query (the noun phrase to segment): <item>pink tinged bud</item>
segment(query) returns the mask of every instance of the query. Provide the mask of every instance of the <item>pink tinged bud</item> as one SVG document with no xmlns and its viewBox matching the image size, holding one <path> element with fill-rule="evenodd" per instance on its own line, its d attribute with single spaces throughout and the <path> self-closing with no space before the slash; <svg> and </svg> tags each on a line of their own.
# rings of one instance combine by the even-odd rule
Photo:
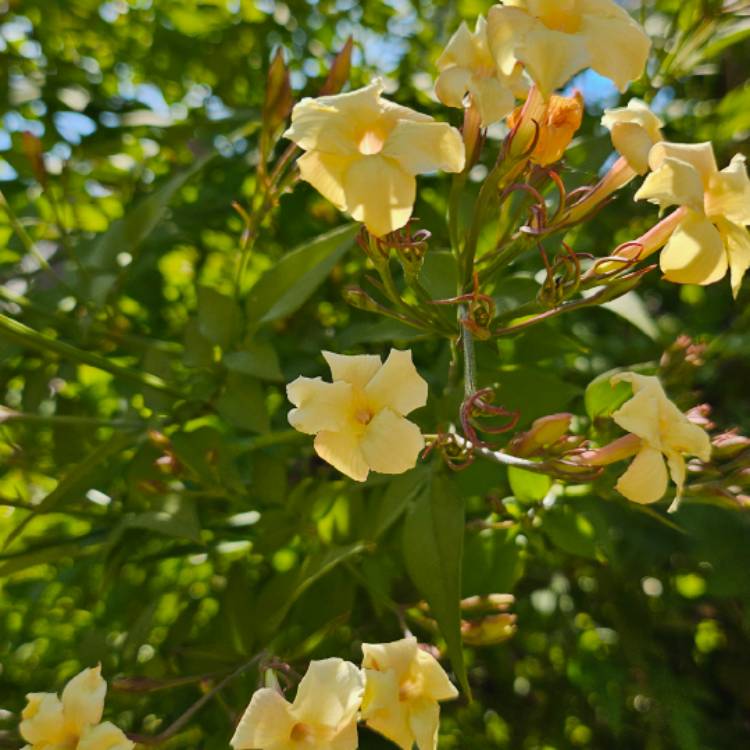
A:
<svg viewBox="0 0 750 750">
<path fill-rule="evenodd" d="M 628 434 L 600 448 L 583 452 L 575 458 L 579 462 L 591 466 L 603 466 L 618 462 L 629 458 L 637 454 L 641 447 L 642 443 L 641 439 L 637 436 L 633 434 Z"/>
<path fill-rule="evenodd" d="M 582 220 L 592 212 L 605 200 L 611 195 L 621 189 L 635 178 L 637 174 L 628 163 L 624 157 L 620 157 L 598 183 L 580 200 L 571 207 L 565 217 L 565 224 L 574 224 Z"/>
<path fill-rule="evenodd" d="M 621 250 L 614 251 L 616 255 L 627 259 L 637 258 L 641 261 L 661 249 L 668 241 L 688 212 L 687 207 L 681 207 L 667 216 L 639 238 L 623 246 Z"/>
<path fill-rule="evenodd" d="M 551 445 L 559 440 L 568 432 L 573 415 L 566 413 L 561 413 L 542 417 L 534 421 L 530 429 L 514 438 L 511 448 L 515 455 L 524 457 L 532 454 L 541 448 Z"/>
</svg>

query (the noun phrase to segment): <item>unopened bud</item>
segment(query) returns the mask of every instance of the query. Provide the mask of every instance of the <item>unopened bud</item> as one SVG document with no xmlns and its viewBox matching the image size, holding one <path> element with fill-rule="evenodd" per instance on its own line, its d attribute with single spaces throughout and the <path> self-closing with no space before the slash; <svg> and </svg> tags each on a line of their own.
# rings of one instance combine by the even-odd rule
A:
<svg viewBox="0 0 750 750">
<path fill-rule="evenodd" d="M 384 308 L 362 289 L 357 287 L 346 287 L 342 293 L 343 299 L 351 306 L 364 311 L 371 312 L 379 312 Z"/>
<path fill-rule="evenodd" d="M 334 59 L 327 77 L 320 91 L 320 96 L 338 94 L 343 88 L 349 78 L 351 66 L 351 59 L 353 47 L 353 37 L 349 36 L 344 46 Z"/>
<path fill-rule="evenodd" d="M 489 615 L 476 620 L 464 620 L 461 624 L 461 632 L 464 643 L 473 646 L 489 646 L 501 643 L 511 638 L 516 633 L 516 616 L 507 612 L 495 615 Z"/>
<path fill-rule="evenodd" d="M 568 413 L 561 413 L 542 417 L 534 421 L 530 429 L 516 436 L 510 444 L 509 449 L 515 456 L 524 457 L 532 455 L 541 449 L 548 447 L 562 438 L 569 430 L 573 415 Z"/>
<path fill-rule="evenodd" d="M 630 458 L 638 453 L 642 445 L 641 439 L 637 436 L 633 434 L 627 434 L 603 447 L 582 452 L 575 457 L 576 462 L 590 466 L 604 466 Z"/>
<path fill-rule="evenodd" d="M 292 110 L 293 100 L 289 74 L 282 51 L 279 47 L 276 52 L 270 66 L 267 79 L 265 99 L 262 112 L 263 125 L 268 132 L 273 133 L 284 123 Z"/>
</svg>

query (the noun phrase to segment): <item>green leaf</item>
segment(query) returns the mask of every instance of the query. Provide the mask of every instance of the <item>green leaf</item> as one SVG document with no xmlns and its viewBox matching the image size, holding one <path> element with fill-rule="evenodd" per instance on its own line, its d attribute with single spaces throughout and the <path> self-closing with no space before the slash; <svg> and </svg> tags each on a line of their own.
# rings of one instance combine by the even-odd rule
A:
<svg viewBox="0 0 750 750">
<path fill-rule="evenodd" d="M 403 536 L 403 550 L 407 570 L 417 589 L 426 600 L 446 642 L 448 653 L 454 670 L 464 692 L 470 697 L 471 693 L 465 666 L 462 646 L 460 602 L 461 596 L 462 561 L 465 521 L 464 502 L 453 482 L 443 475 L 437 475 L 417 499 L 405 522 Z"/>
<path fill-rule="evenodd" d="M 627 321 L 637 328 L 654 341 L 659 340 L 659 330 L 647 307 L 637 292 L 631 291 L 616 299 L 605 303 L 600 306 L 614 313 Z"/>
<path fill-rule="evenodd" d="M 552 480 L 548 476 L 531 472 L 511 466 L 508 469 L 508 478 L 513 494 L 518 501 L 528 503 L 536 503 L 542 501 L 546 496 L 552 485 Z"/>
<path fill-rule="evenodd" d="M 201 541 L 199 524 L 194 503 L 179 494 L 171 494 L 164 498 L 161 510 L 147 511 L 126 516 L 114 529 L 112 543 L 118 540 L 125 531 L 132 529 L 139 529 L 151 531 L 162 535 L 180 538 L 185 538 L 197 542 Z"/>
<path fill-rule="evenodd" d="M 426 254 L 419 278 L 421 284 L 433 299 L 445 299 L 454 297 L 456 294 L 458 274 L 458 269 L 455 257 L 450 251 L 431 251 Z"/>
<path fill-rule="evenodd" d="M 240 331 L 240 311 L 233 299 L 209 287 L 198 287 L 198 330 L 203 337 L 213 344 L 225 349 L 229 347 Z"/>
<path fill-rule="evenodd" d="M 516 370 L 505 370 L 486 375 L 489 379 L 493 377 L 498 388 L 496 403 L 511 409 L 520 411 L 521 415 L 519 425 L 525 425 L 539 417 L 564 410 L 570 402 L 579 392 L 578 388 L 562 380 L 555 375 L 541 370 L 526 367 Z M 487 370 L 486 365 L 480 371 L 483 375 Z"/>
<path fill-rule="evenodd" d="M 124 217 L 113 222 L 107 231 L 95 240 L 87 265 L 93 268 L 109 269 L 116 265 L 116 258 L 122 251 L 134 256 L 138 248 L 162 220 L 169 204 L 176 193 L 216 155 L 216 151 L 208 151 L 196 157 L 189 167 L 175 173 L 128 211 Z"/>
<path fill-rule="evenodd" d="M 424 490 L 431 477 L 431 468 L 422 464 L 391 481 L 383 497 L 378 499 L 372 538 L 376 540 L 386 532 L 400 517 L 418 494 Z"/>
<path fill-rule="evenodd" d="M 265 394 L 262 387 L 258 381 L 235 372 L 230 372 L 227 379 L 227 383 L 224 391 L 218 400 L 216 406 L 219 413 L 226 421 L 235 426 L 249 431 L 262 433 L 270 431 L 270 422 L 265 401 Z"/>
<path fill-rule="evenodd" d="M 224 364 L 230 371 L 255 377 L 259 379 L 274 382 L 281 382 L 284 378 L 276 351 L 269 343 L 260 342 L 258 343 L 251 343 L 242 351 L 232 352 L 225 355 L 223 359 Z"/>
<path fill-rule="evenodd" d="M 359 226 L 350 224 L 338 228 L 320 236 L 287 254 L 261 277 L 251 290 L 247 300 L 246 312 L 249 326 L 254 327 L 288 316 L 299 308 L 323 282 L 334 266 L 349 248 L 359 230 Z"/>
<path fill-rule="evenodd" d="M 474 532 L 467 532 L 464 555 L 462 597 L 478 595 L 483 596 L 495 593 L 512 593 L 514 586 L 523 573 L 524 567 L 521 548 L 516 542 L 516 533 L 511 530 L 484 529 L 478 533 Z"/>
</svg>

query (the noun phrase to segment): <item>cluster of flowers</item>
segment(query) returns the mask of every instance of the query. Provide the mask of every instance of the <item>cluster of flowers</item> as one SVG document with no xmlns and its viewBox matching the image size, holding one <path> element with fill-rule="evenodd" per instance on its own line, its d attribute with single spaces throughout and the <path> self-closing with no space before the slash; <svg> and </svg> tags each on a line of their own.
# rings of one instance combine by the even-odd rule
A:
<svg viewBox="0 0 750 750">
<path fill-rule="evenodd" d="M 458 692 L 434 656 L 419 646 L 414 636 L 384 644 L 363 644 L 362 668 L 336 657 L 312 662 L 299 684 L 294 701 L 289 703 L 278 689 L 266 687 L 255 692 L 235 731 L 230 743 L 235 750 L 297 750 L 304 748 L 323 750 L 354 750 L 358 745 L 357 724 L 360 719 L 369 727 L 395 743 L 403 750 L 411 750 L 415 742 L 419 750 L 436 750 L 439 725 L 439 702 L 456 698 Z M 101 722 L 107 686 L 97 667 L 85 670 L 70 680 L 63 691 L 61 700 L 55 693 L 33 693 L 28 695 L 20 727 L 21 736 L 29 743 L 22 750 L 131 750 L 135 746 L 120 729 L 109 722 Z"/>
<path fill-rule="evenodd" d="M 623 90 L 644 71 L 651 45 L 643 29 L 612 0 L 506 0 L 478 19 L 473 32 L 463 23 L 438 60 L 437 96 L 446 106 L 465 108 L 464 131 L 383 99 L 380 80 L 351 93 L 303 100 L 293 108 L 291 126 L 284 134 L 305 152 L 298 160 L 301 176 L 341 210 L 364 224 L 370 234 L 380 238 L 407 225 L 416 197 L 416 175 L 437 170 L 458 173 L 468 170 L 476 160 L 477 131 L 506 118 L 510 134 L 533 146 L 523 157 L 542 166 L 558 161 L 581 123 L 583 104 L 581 96 L 565 97 L 552 94 L 581 70 L 589 66 Z M 641 101 L 633 100 L 625 107 L 606 111 L 602 120 L 620 157 L 587 196 L 567 210 L 564 227 L 584 219 L 598 204 L 640 175 L 645 178 L 634 198 L 676 209 L 640 238 L 616 248 L 614 256 L 633 264 L 662 249 L 659 262 L 665 279 L 680 284 L 711 284 L 730 274 L 735 297 L 750 263 L 750 179 L 741 154 L 720 172 L 710 143 L 682 144 L 664 141 L 661 120 Z M 365 481 L 369 471 L 396 474 L 413 467 L 425 443 L 419 429 L 404 417 L 427 402 L 427 385 L 414 369 L 409 352 L 392 351 L 385 364 L 372 355 L 352 357 L 323 352 L 332 372 L 333 384 L 301 377 L 288 386 L 288 397 L 295 406 L 288 418 L 297 430 L 314 435 L 317 455 L 354 480 Z M 703 428 L 691 423 L 670 401 L 656 378 L 625 374 L 633 386 L 634 398 L 612 416 L 631 436 L 599 451 L 585 453 L 593 466 L 637 456 L 616 487 L 630 500 L 649 504 L 666 494 L 669 470 L 680 495 L 685 481 L 685 454 L 710 459 L 711 444 Z"/>
</svg>

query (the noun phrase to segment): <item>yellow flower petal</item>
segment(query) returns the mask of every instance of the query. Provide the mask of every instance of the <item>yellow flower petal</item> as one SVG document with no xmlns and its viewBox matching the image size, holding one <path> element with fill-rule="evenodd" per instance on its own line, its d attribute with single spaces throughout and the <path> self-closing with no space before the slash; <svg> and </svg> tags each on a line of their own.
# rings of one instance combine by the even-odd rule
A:
<svg viewBox="0 0 750 750">
<path fill-rule="evenodd" d="M 590 56 L 590 66 L 597 72 L 613 81 L 621 91 L 625 91 L 631 81 L 640 78 L 646 66 L 651 46 L 650 40 L 641 27 L 626 13 L 614 3 L 588 0 L 584 4 L 581 32 Z"/>
<path fill-rule="evenodd" d="M 288 421 L 298 431 L 308 434 L 315 434 L 321 430 L 338 431 L 348 426 L 353 407 L 352 385 L 345 382 L 325 383 L 320 377 L 314 378 L 299 377 L 287 386 L 287 397 L 297 408 L 290 411 L 288 415 Z"/>
<path fill-rule="evenodd" d="M 529 31 L 515 50 L 516 56 L 525 66 L 545 98 L 549 97 L 553 91 L 564 85 L 576 73 L 589 66 L 591 61 L 590 54 L 579 36 L 547 28 L 540 25 Z"/>
<path fill-rule="evenodd" d="M 382 735 L 396 744 L 403 750 L 413 750 L 414 736 L 409 723 L 409 714 L 407 704 L 399 700 L 399 684 L 394 671 L 379 671 L 375 669 L 365 669 L 365 691 L 362 707 L 362 717 L 368 727 Z"/>
<path fill-rule="evenodd" d="M 750 232 L 744 227 L 721 219 L 716 222 L 727 252 L 731 276 L 731 284 L 734 297 L 738 295 L 745 275 L 750 265 Z"/>
<path fill-rule="evenodd" d="M 370 232 L 376 236 L 383 236 L 404 226 L 411 216 L 416 195 L 416 182 L 413 175 L 405 171 L 393 160 L 384 158 L 381 154 L 372 154 L 354 162 L 347 172 L 344 188 L 346 197 L 347 210 L 355 220 L 362 221 Z"/>
<path fill-rule="evenodd" d="M 401 474 L 415 467 L 420 452 L 424 447 L 424 440 L 420 430 L 414 423 L 386 408 L 379 411 L 371 420 L 361 438 L 360 446 L 364 458 L 371 470 L 387 474 Z"/>
<path fill-rule="evenodd" d="M 649 170 L 649 154 L 653 145 L 663 139 L 661 131 L 663 123 L 650 109 L 645 103 L 637 99 L 631 99 L 626 107 L 606 110 L 601 120 L 602 124 L 610 130 L 613 144 L 615 148 L 627 161 L 631 168 L 641 175 L 646 174 Z"/>
<path fill-rule="evenodd" d="M 62 703 L 55 693 L 31 693 L 26 696 L 27 703 L 22 712 L 19 730 L 24 740 L 35 746 L 53 745 L 64 742 L 71 736 L 66 730 Z"/>
<path fill-rule="evenodd" d="M 325 153 L 320 151 L 307 151 L 297 161 L 302 179 L 310 184 L 341 211 L 346 210 L 346 203 L 344 189 L 344 184 L 346 173 L 356 156 Z"/>
<path fill-rule="evenodd" d="M 430 654 L 422 649 L 418 649 L 416 656 L 419 672 L 423 675 L 424 681 L 424 692 L 427 697 L 435 701 L 441 701 L 455 699 L 458 695 L 458 691 L 452 683 L 445 671 L 437 660 Z"/>
<path fill-rule="evenodd" d="M 367 478 L 369 471 L 369 466 L 363 455 L 358 436 L 351 432 L 336 432 L 322 431 L 317 434 L 314 443 L 314 448 L 319 457 L 347 476 L 356 481 L 364 482 Z"/>
<path fill-rule="evenodd" d="M 334 381 L 345 381 L 362 390 L 382 366 L 382 359 L 376 355 L 343 355 L 323 350 L 322 354 L 329 366 Z"/>
<path fill-rule="evenodd" d="M 710 176 L 705 205 L 707 215 L 722 217 L 735 224 L 744 226 L 750 224 L 750 181 L 747 170 L 745 157 L 738 153 L 725 169 Z"/>
<path fill-rule="evenodd" d="M 355 665 L 338 658 L 331 658 L 310 662 L 308 669 L 301 681 L 291 711 L 297 721 L 315 725 L 322 725 L 336 730 L 355 721 L 361 702 L 364 688 L 362 674 Z"/>
<path fill-rule="evenodd" d="M 101 676 L 101 669 L 100 665 L 96 667 L 85 669 L 69 681 L 62 692 L 62 701 L 66 724 L 69 730 L 73 733 L 80 734 L 87 725 L 94 725 L 99 723 L 102 717 L 107 686 L 105 681 Z"/>
<path fill-rule="evenodd" d="M 693 144 L 681 144 L 662 141 L 653 147 L 649 158 L 651 169 L 656 171 L 668 159 L 675 159 L 691 165 L 698 173 L 705 189 L 707 188 L 711 177 L 719 171 L 716 162 L 712 144 L 708 142 Z"/>
<path fill-rule="evenodd" d="M 279 747 L 283 747 L 282 743 L 289 738 L 293 727 L 296 721 L 291 714 L 291 706 L 277 691 L 269 688 L 262 688 L 254 693 L 251 700 L 240 721 L 230 742 L 234 750 L 264 750 Z"/>
<path fill-rule="evenodd" d="M 612 414 L 612 420 L 626 431 L 639 437 L 653 447 L 660 447 L 661 441 L 658 419 L 659 402 L 664 393 L 658 379 L 648 378 L 651 383 L 640 387 L 634 382 L 634 396 L 623 404 L 619 409 Z M 635 375 L 632 373 L 624 373 L 611 379 L 613 383 L 623 380 L 631 380 L 628 376 Z"/>
<path fill-rule="evenodd" d="M 665 278 L 674 283 L 707 285 L 718 281 L 725 276 L 728 268 L 728 258 L 720 233 L 712 223 L 699 214 L 690 213 L 681 223 L 661 253 L 660 266 Z"/>
<path fill-rule="evenodd" d="M 415 739 L 418 750 L 436 750 L 437 746 L 440 709 L 437 703 L 425 698 L 411 702 L 409 713 L 409 724 Z"/>
<path fill-rule="evenodd" d="M 84 731 L 75 750 L 131 750 L 135 747 L 135 743 L 129 740 L 122 730 L 110 722 L 104 722 L 95 726 L 89 727 Z"/>
<path fill-rule="evenodd" d="M 497 78 L 474 78 L 470 83 L 468 90 L 480 113 L 482 127 L 487 127 L 493 123 L 498 122 L 512 111 L 515 105 L 516 99 L 514 91 L 510 88 L 508 83 L 504 83 Z"/>
<path fill-rule="evenodd" d="M 646 200 L 663 208 L 672 205 L 686 206 L 694 211 L 702 212 L 704 203 L 704 189 L 700 173 L 691 163 L 676 158 L 668 157 L 658 162 L 658 166 L 654 167 L 654 161 L 650 157 L 650 162 L 655 171 L 648 175 L 634 197 L 635 201 Z M 663 144 L 656 144 L 651 150 L 651 156 L 655 150 Z"/>
<path fill-rule="evenodd" d="M 463 170 L 465 159 L 465 152 L 463 140 L 459 131 L 446 123 L 436 122 L 416 122 L 402 119 L 395 126 L 385 142 L 382 154 L 398 163 L 401 168 L 413 175 L 434 171 L 439 169 L 448 172 L 459 172 Z"/>
<path fill-rule="evenodd" d="M 648 446 L 644 446 L 631 463 L 627 470 L 619 479 L 616 485 L 616 489 L 629 500 L 642 504 L 648 504 L 659 501 L 666 492 L 668 484 L 667 468 L 660 451 Z"/>
<path fill-rule="evenodd" d="M 376 412 L 384 408 L 389 408 L 401 415 L 407 415 L 412 411 L 425 405 L 427 401 L 428 389 L 427 383 L 418 373 L 412 361 L 412 355 L 410 350 L 403 351 L 392 349 L 384 364 L 368 384 L 365 390 L 367 397 Z"/>
<path fill-rule="evenodd" d="M 399 682 L 407 675 L 416 657 L 418 647 L 416 638 L 408 637 L 397 641 L 380 644 L 362 643 L 363 658 L 362 667 L 369 669 L 375 669 L 381 671 L 393 670 Z"/>
<path fill-rule="evenodd" d="M 541 27 L 540 23 L 523 9 L 510 7 L 508 3 L 504 5 L 495 5 L 489 9 L 487 21 L 487 31 L 490 49 L 501 72 L 507 76 L 511 75 L 518 61 L 516 54 L 516 48 L 523 40 L 526 35 L 534 28 Z"/>
<path fill-rule="evenodd" d="M 447 106 L 461 108 L 464 106 L 464 99 L 470 87 L 472 79 L 472 72 L 467 68 L 454 65 L 441 71 L 437 79 L 435 86 L 435 94 L 440 101 Z"/>
</svg>

